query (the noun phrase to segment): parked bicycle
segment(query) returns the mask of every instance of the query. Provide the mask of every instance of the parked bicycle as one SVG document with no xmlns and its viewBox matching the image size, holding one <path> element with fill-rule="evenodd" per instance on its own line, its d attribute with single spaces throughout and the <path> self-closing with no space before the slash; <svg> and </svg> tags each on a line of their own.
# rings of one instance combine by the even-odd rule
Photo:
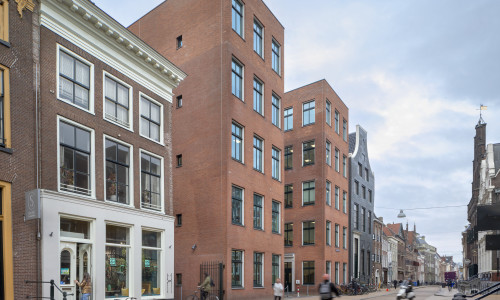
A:
<svg viewBox="0 0 500 300">
<path fill-rule="evenodd" d="M 194 291 L 193 294 L 188 296 L 187 299 L 190 300 L 199 300 L 201 299 L 201 295 L 202 291 L 201 291 L 200 287 L 197 287 L 197 290 Z M 210 293 L 205 296 L 204 300 L 219 300 L 219 298 L 215 295 Z"/>
</svg>

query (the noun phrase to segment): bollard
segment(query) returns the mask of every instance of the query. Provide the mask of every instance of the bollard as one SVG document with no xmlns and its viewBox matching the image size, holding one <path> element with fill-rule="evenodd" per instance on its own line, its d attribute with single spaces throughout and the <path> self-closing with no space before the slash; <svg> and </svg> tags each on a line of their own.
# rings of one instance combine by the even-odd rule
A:
<svg viewBox="0 0 500 300">
<path fill-rule="evenodd" d="M 300 297 L 300 286 L 297 286 L 297 297 Z"/>
</svg>

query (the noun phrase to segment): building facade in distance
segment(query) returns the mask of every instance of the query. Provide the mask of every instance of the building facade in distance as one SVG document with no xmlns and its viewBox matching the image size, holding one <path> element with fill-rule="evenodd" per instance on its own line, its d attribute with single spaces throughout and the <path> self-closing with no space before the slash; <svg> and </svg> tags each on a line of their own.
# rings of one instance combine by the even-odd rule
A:
<svg viewBox="0 0 500 300">
<path fill-rule="evenodd" d="M 178 65 L 190 75 L 176 90 L 175 108 L 173 112 L 174 174 L 174 212 L 177 218 L 175 235 L 176 241 L 175 254 L 176 284 L 182 287 L 183 295 L 189 295 L 205 277 L 200 268 L 214 261 L 222 266 L 222 272 L 209 271 L 215 282 L 214 292 L 227 299 L 242 299 L 272 294 L 272 285 L 278 277 L 283 277 L 283 164 L 284 144 L 283 121 L 284 72 L 283 64 L 284 29 L 262 0 L 240 1 L 169 0 L 164 2 L 131 25 L 130 29 L 150 45 Z"/>
<path fill-rule="evenodd" d="M 289 290 L 296 290 L 296 284 L 316 286 L 322 279 L 322 274 L 330 274 L 333 283 L 348 283 L 348 212 L 348 109 L 326 80 L 321 80 L 286 93 L 284 105 L 285 153 L 285 227 L 284 231 L 285 243 L 285 284 Z"/>
<path fill-rule="evenodd" d="M 351 262 L 349 268 L 350 278 L 355 278 L 364 283 L 370 283 L 372 276 L 373 232 L 372 226 L 374 215 L 374 196 L 375 198 L 374 182 L 375 178 L 370 166 L 368 152 L 367 133 L 361 126 L 357 125 L 355 133 L 349 134 L 349 194 L 350 212 L 349 216 L 350 222 L 350 252 Z"/>
</svg>

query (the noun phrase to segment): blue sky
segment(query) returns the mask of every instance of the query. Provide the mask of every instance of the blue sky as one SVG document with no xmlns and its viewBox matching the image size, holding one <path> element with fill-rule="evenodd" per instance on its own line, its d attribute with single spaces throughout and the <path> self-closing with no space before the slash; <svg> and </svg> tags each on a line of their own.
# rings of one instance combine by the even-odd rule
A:
<svg viewBox="0 0 500 300">
<path fill-rule="evenodd" d="M 349 108 L 350 132 L 359 124 L 368 132 L 369 154 L 371 166 L 375 174 L 375 206 L 377 216 L 382 216 L 385 223 L 402 221 L 396 217 L 399 208 L 425 208 L 468 204 L 471 195 L 474 126 L 478 121 L 480 103 L 489 107 L 482 114 L 487 124 L 487 143 L 500 142 L 500 136 L 498 112 L 500 108 L 500 39 L 498 35 L 500 28 L 500 1 L 488 0 L 409 0 L 405 1 L 385 0 L 264 0 L 267 5 L 285 27 L 285 91 L 325 78 Z M 461 233 L 467 223 L 465 206 L 455 208 L 412 210 L 405 211 L 411 228 L 415 222 L 418 231 L 444 255 L 453 255 L 456 262 L 461 260 Z M 121 0 L 119 6 L 112 0 L 94 0 L 96 4 L 126 27 L 163 1 L 143 0 L 137 6 L 137 1 Z"/>
</svg>

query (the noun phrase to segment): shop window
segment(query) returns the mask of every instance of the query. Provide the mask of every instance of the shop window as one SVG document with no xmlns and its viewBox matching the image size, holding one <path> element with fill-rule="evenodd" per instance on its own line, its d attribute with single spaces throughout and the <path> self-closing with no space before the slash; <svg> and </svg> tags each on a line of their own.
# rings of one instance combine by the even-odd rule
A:
<svg viewBox="0 0 500 300">
<path fill-rule="evenodd" d="M 13 288 L 13 276 L 9 274 L 13 274 L 12 236 L 11 219 L 10 220 L 11 212 L 11 191 L 9 183 L 0 182 L 0 299 L 14 299 Z"/>
<path fill-rule="evenodd" d="M 65 218 L 61 218 L 60 223 L 60 236 L 70 238 L 88 239 L 90 238 L 89 234 L 90 222 L 72 219 Z"/>
<path fill-rule="evenodd" d="M 161 232 L 148 231 L 144 230 L 142 232 L 142 296 L 157 296 L 161 294 L 161 285 L 160 281 L 161 275 Z"/>
<path fill-rule="evenodd" d="M 126 227 L 122 227 L 108 224 L 106 226 L 106 239 L 105 262 L 105 294 L 106 298 L 115 298 L 116 296 L 127 297 L 129 296 L 130 281 L 129 274 L 130 250 L 130 229 Z"/>
</svg>

